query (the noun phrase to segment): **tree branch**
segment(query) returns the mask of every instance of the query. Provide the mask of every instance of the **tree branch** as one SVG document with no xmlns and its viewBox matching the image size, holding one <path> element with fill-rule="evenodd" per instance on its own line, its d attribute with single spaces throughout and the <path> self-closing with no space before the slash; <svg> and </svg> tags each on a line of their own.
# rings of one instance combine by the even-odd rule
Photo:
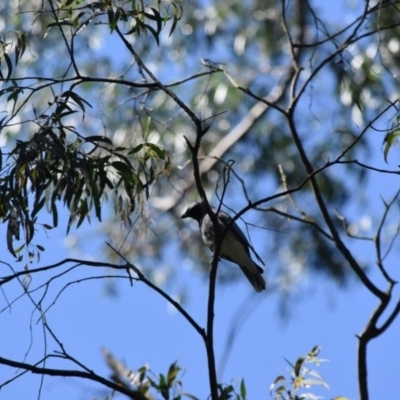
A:
<svg viewBox="0 0 400 400">
<path fill-rule="evenodd" d="M 212 169 L 219 160 L 243 137 L 247 134 L 250 130 L 266 113 L 272 107 L 280 109 L 276 104 L 282 99 L 286 92 L 287 86 L 287 82 L 291 80 L 291 74 L 287 74 L 289 75 L 266 96 L 262 97 L 258 96 L 248 89 L 236 84 L 238 89 L 242 91 L 257 101 L 249 110 L 229 133 L 221 138 L 213 147 L 208 155 L 202 161 L 198 160 L 199 166 L 199 174 L 202 176 Z M 153 198 L 153 204 L 158 208 L 164 210 L 170 210 L 179 202 L 186 192 L 196 184 L 194 175 L 187 179 L 183 179 L 177 184 L 177 188 L 171 196 L 159 198 Z"/>
<path fill-rule="evenodd" d="M 34 374 L 53 376 L 70 377 L 76 377 L 90 380 L 96 382 L 100 383 L 105 386 L 117 392 L 125 395 L 134 400 L 147 400 L 147 397 L 135 390 L 130 390 L 120 385 L 102 377 L 98 375 L 93 372 L 89 372 L 76 370 L 68 370 L 48 368 L 42 368 L 37 366 L 0 357 L 0 364 L 6 365 L 14 368 L 21 369 L 32 372 Z"/>
<path fill-rule="evenodd" d="M 287 116 L 290 129 L 301 159 L 306 170 L 310 177 L 310 182 L 318 205 L 324 219 L 332 235 L 334 241 L 338 249 L 343 255 L 353 270 L 367 289 L 381 300 L 386 299 L 386 294 L 377 287 L 367 276 L 364 271 L 357 262 L 352 254 L 342 240 L 330 215 L 315 177 L 313 166 L 309 160 L 297 131 L 297 129 L 294 123 L 294 109 L 290 108 Z"/>
<path fill-rule="evenodd" d="M 218 400 L 218 383 L 216 369 L 214 349 L 214 337 L 213 333 L 214 321 L 214 310 L 215 296 L 216 278 L 222 238 L 218 241 L 220 230 L 217 217 L 211 209 L 204 189 L 202 185 L 199 165 L 198 162 L 198 153 L 200 148 L 201 140 L 208 128 L 204 130 L 197 127 L 195 143 L 193 146 L 189 140 L 185 137 L 187 143 L 190 151 L 193 165 L 193 170 L 194 180 L 199 194 L 204 204 L 213 224 L 214 229 L 215 245 L 211 266 L 209 278 L 209 289 L 207 309 L 207 324 L 206 335 L 204 339 L 207 355 L 208 369 L 211 398 L 213 400 Z"/>
<path fill-rule="evenodd" d="M 135 51 L 132 45 L 130 44 L 122 33 L 117 25 L 115 28 L 115 30 L 122 41 L 140 67 L 143 69 L 159 88 L 164 91 L 167 95 L 175 101 L 178 105 L 191 119 L 198 129 L 201 129 L 201 121 L 191 109 L 173 92 L 158 80 L 145 64 L 139 56 Z"/>
</svg>

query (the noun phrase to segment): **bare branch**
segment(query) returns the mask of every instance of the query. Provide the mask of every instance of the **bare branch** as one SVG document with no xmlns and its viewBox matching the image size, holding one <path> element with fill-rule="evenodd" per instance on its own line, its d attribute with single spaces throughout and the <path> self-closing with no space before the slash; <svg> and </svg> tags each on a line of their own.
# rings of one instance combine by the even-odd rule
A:
<svg viewBox="0 0 400 400">
<path fill-rule="evenodd" d="M 339 251 L 341 252 L 361 281 L 368 289 L 369 291 L 382 300 L 386 298 L 386 294 L 377 287 L 367 276 L 341 238 L 330 215 L 315 177 L 314 169 L 304 149 L 303 144 L 299 136 L 294 120 L 294 109 L 290 108 L 287 117 L 292 136 L 301 158 L 303 164 L 310 177 L 310 182 L 313 189 L 316 200 L 325 221 L 333 237 L 335 243 Z"/>
<path fill-rule="evenodd" d="M 207 322 L 206 335 L 204 339 L 207 355 L 209 380 L 211 396 L 211 400 L 218 400 L 218 385 L 214 349 L 214 308 L 217 270 L 222 241 L 223 237 L 221 235 L 220 229 L 217 218 L 210 206 L 204 189 L 201 180 L 200 170 L 198 160 L 198 155 L 202 138 L 208 128 L 204 130 L 197 126 L 196 138 L 194 145 L 185 137 L 187 143 L 191 154 L 193 169 L 193 175 L 197 190 L 205 206 L 207 212 L 210 217 L 213 224 L 215 236 L 215 246 L 211 266 L 209 278 L 209 288 L 207 310 Z"/>
<path fill-rule="evenodd" d="M 119 393 L 125 394 L 125 395 L 134 400 L 147 400 L 147 397 L 135 390 L 130 390 L 99 375 L 93 372 L 82 371 L 78 370 L 68 370 L 38 367 L 37 364 L 30 364 L 16 361 L 0 357 L 0 364 L 6 365 L 14 368 L 32 372 L 34 374 L 53 376 L 70 377 L 74 377 L 86 379 L 99 383 Z"/>
<path fill-rule="evenodd" d="M 199 171 L 201 177 L 212 169 L 215 165 L 243 136 L 247 134 L 257 121 L 261 119 L 271 107 L 279 109 L 278 102 L 282 99 L 286 92 L 287 84 L 291 79 L 292 75 L 288 74 L 288 76 L 278 85 L 265 97 L 259 97 L 249 90 L 238 85 L 237 88 L 257 100 L 247 113 L 231 131 L 217 142 L 206 158 L 199 162 Z M 195 185 L 195 179 L 193 175 L 189 180 L 181 180 L 176 186 L 176 188 L 172 195 L 166 198 L 153 198 L 153 204 L 158 208 L 164 210 L 169 210 L 174 207 L 181 199 L 187 191 Z"/>
<path fill-rule="evenodd" d="M 302 216 L 304 217 L 299 217 L 289 213 L 285 212 L 282 211 L 274 207 L 271 207 L 263 209 L 259 208 L 256 209 L 258 209 L 265 212 L 271 212 L 284 217 L 289 220 L 293 220 L 298 222 L 301 223 L 312 226 L 315 229 L 325 237 L 330 240 L 333 241 L 333 237 L 320 226 L 320 224 L 315 221 L 314 221 L 308 217 Z"/>
<path fill-rule="evenodd" d="M 376 328 L 376 336 L 378 336 L 384 333 L 390 326 L 398 316 L 400 313 L 400 298 L 399 298 L 393 310 L 388 317 L 384 323 L 378 328 Z"/>
<path fill-rule="evenodd" d="M 400 190 L 398 190 L 389 203 L 385 204 L 385 209 L 378 228 L 375 238 L 375 245 L 377 257 L 377 261 L 376 262 L 378 267 L 382 274 L 389 284 L 393 284 L 394 281 L 389 275 L 384 267 L 383 263 L 385 256 L 382 256 L 381 241 L 382 231 L 384 227 L 388 214 L 391 208 L 396 202 L 400 195 Z M 394 240 L 397 236 L 399 230 L 397 230 L 397 234 L 393 236 L 393 240 Z M 392 247 L 390 245 L 389 249 Z"/>
<path fill-rule="evenodd" d="M 173 92 L 167 87 L 158 80 L 155 76 L 148 68 L 136 52 L 131 44 L 127 40 L 122 33 L 116 25 L 116 31 L 118 35 L 126 47 L 133 56 L 138 64 L 148 75 L 161 90 L 162 90 L 177 103 L 180 108 L 188 115 L 193 122 L 197 128 L 201 130 L 201 121 L 191 109 Z"/>
</svg>

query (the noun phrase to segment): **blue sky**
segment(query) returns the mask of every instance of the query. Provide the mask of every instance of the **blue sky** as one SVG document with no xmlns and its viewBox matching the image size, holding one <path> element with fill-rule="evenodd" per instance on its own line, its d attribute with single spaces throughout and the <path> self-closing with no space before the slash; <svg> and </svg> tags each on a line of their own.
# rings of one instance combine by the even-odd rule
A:
<svg viewBox="0 0 400 400">
<path fill-rule="evenodd" d="M 356 335 L 361 332 L 377 302 L 361 285 L 352 285 L 345 291 L 324 280 L 310 277 L 300 298 L 294 297 L 289 316 L 283 319 L 279 312 L 279 294 L 256 295 L 246 280 L 227 286 L 219 286 L 217 292 L 215 329 L 217 365 L 221 359 L 232 317 L 244 301 L 251 301 L 255 308 L 237 336 L 221 380 L 225 383 L 238 383 L 245 378 L 249 399 L 269 398 L 269 385 L 279 375 L 288 375 L 288 369 L 284 357 L 293 362 L 316 345 L 322 346 L 321 357 L 329 360 L 318 369 L 332 390 L 321 389 L 314 391 L 328 399 L 340 395 L 357 400 L 356 352 L 357 342 Z M 64 291 L 47 315 L 48 322 L 69 353 L 100 374 L 109 374 L 100 350 L 104 347 L 133 370 L 147 363 L 155 373 L 165 373 L 172 362 L 177 361 L 184 371 L 183 380 L 185 390 L 204 400 L 208 393 L 207 371 L 204 346 L 200 338 L 178 312 L 174 311 L 161 297 L 139 282 L 130 287 L 128 280 L 121 280 L 118 285 L 119 293 L 117 299 L 105 295 L 104 282 L 90 281 L 73 285 Z M 1 356 L 20 360 L 27 354 L 26 361 L 34 362 L 43 356 L 43 332 L 36 313 L 32 313 L 33 307 L 26 296 L 0 315 L 4 327 L 0 349 Z M 369 382 L 372 398 L 391 398 L 399 372 L 400 349 L 397 345 L 400 328 L 400 321 L 396 321 L 386 333 L 371 344 L 369 356 Z M 65 398 L 90 399 L 100 395 L 98 387 L 83 380 L 62 378 L 45 378 L 41 399 Z M 207 297 L 207 287 L 202 279 L 191 271 L 182 269 L 180 278 L 188 283 L 190 298 L 187 309 L 200 325 L 205 326 Z M 39 379 L 28 374 L 14 384 L 4 387 L 0 393 L 0 399 L 35 398 L 38 392 Z M 63 229 L 59 228 L 41 242 L 47 249 L 39 266 L 58 261 L 68 254 L 63 245 L 64 239 Z M 18 283 L 4 288 L 0 303 L 3 308 L 6 295 L 9 302 L 22 290 Z M 108 271 L 87 271 L 88 267 L 81 267 L 78 271 L 70 273 L 68 281 Z M 50 305 L 64 283 L 65 279 L 54 285 L 43 304 Z M 12 370 L 0 367 L 1 380 L 13 376 Z M 57 350 L 57 346 L 48 339 L 48 353 Z M 66 363 L 54 361 L 52 366 L 66 368 Z M 219 268 L 235 268 L 231 264 L 223 262 Z M 2 275 L 8 275 L 7 267 L 2 266 Z M 2 258 L 12 263 L 12 256 Z M 30 285 L 38 284 L 35 276 Z M 3 243 L 2 254 L 7 254 Z M 4 236 L 4 226 L 0 233 Z"/>
</svg>

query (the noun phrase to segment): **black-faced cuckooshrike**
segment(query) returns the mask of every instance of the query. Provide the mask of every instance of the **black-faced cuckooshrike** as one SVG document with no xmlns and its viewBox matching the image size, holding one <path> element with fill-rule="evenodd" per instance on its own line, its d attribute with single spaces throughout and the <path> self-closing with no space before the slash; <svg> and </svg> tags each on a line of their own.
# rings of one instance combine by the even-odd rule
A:
<svg viewBox="0 0 400 400">
<path fill-rule="evenodd" d="M 265 291 L 266 285 L 264 278 L 262 277 L 263 269 L 256 264 L 252 259 L 250 255 L 250 249 L 252 250 L 260 262 L 263 263 L 250 244 L 236 222 L 231 223 L 232 219 L 230 216 L 221 210 L 217 213 L 218 209 L 212 208 L 212 211 L 218 215 L 219 230 L 222 234 L 229 225 L 229 229 L 224 233 L 224 237 L 221 244 L 221 250 L 220 255 L 221 257 L 237 264 L 257 292 Z M 214 252 L 215 242 L 214 225 L 202 202 L 196 202 L 189 206 L 181 218 L 191 218 L 198 221 L 203 241 Z"/>
</svg>

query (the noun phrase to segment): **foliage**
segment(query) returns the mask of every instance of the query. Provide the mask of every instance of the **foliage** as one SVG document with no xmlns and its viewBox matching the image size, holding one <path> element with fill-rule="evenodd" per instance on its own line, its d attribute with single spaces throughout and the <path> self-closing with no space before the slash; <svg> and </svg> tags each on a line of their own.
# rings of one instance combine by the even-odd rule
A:
<svg viewBox="0 0 400 400">
<path fill-rule="evenodd" d="M 133 9 L 126 12 L 120 7 L 113 7 L 110 2 L 93 2 L 85 5 L 81 2 L 68 1 L 58 6 L 50 1 L 50 10 L 43 9 L 41 16 L 42 21 L 54 20 L 47 25 L 46 37 L 51 29 L 58 28 L 66 41 L 75 73 L 71 74 L 69 63 L 60 78 L 45 76 L 29 79 L 18 76 L 18 63 L 27 49 L 27 34 L 16 31 L 4 36 L 0 60 L 4 59 L 6 70 L 0 76 L 4 81 L 0 97 L 6 96 L 6 106 L 0 124 L 0 130 L 6 135 L 9 128 L 17 124 L 21 136 L 28 135 L 26 140 L 17 139 L 15 147 L 1 154 L 4 164 L 0 163 L 0 218 L 8 223 L 7 243 L 9 251 L 16 257 L 11 238 L 19 239 L 19 225 L 23 227 L 25 232 L 23 245 L 19 248 L 18 253 L 33 240 L 38 213 L 46 206 L 53 218 L 53 228 L 58 226 L 58 201 L 63 200 L 63 207 L 67 207 L 70 213 L 67 229 L 67 234 L 73 222 L 79 227 L 87 217 L 89 221 L 92 209 L 100 222 L 102 204 L 108 197 L 108 193 L 113 192 L 115 199 L 115 212 L 120 218 L 128 220 L 133 212 L 138 211 L 143 200 L 148 198 L 152 186 L 160 174 L 168 174 L 170 169 L 170 155 L 157 144 L 145 141 L 136 143 L 134 147 L 114 146 L 111 138 L 104 135 L 86 135 L 75 114 L 80 114 L 83 122 L 91 105 L 80 92 L 79 86 L 89 81 L 96 82 L 96 78 L 82 77 L 72 51 L 74 43 L 81 31 L 91 23 L 99 23 L 107 14 L 111 33 L 120 21 L 138 28 L 130 30 L 126 35 L 139 35 L 149 29 L 155 36 L 157 41 L 162 27 L 169 18 L 167 14 L 163 18 L 155 8 L 151 9 L 153 14 L 146 13 L 143 6 L 132 3 Z M 173 3 L 174 12 L 172 33 L 178 19 L 179 6 Z M 147 20 L 157 22 L 157 31 L 147 24 Z M 18 123 L 22 118 L 26 118 L 23 123 Z M 14 65 L 11 59 L 14 52 Z"/>
<path fill-rule="evenodd" d="M 384 138 L 384 145 L 385 143 L 384 152 L 384 158 L 387 163 L 387 159 L 389 151 L 393 145 L 393 144 L 397 144 L 398 137 L 400 136 L 400 132 L 399 125 L 400 117 L 398 116 L 397 116 L 394 123 L 393 123 L 391 128 Z"/>
<path fill-rule="evenodd" d="M 197 400 L 196 397 L 182 391 L 182 381 L 178 379 L 181 369 L 176 361 L 169 366 L 167 374 L 156 374 L 152 372 L 149 366 L 145 365 L 141 367 L 135 372 L 129 369 L 120 361 L 114 358 L 112 354 L 105 350 L 104 353 L 112 373 L 112 379 L 120 385 L 125 387 L 131 391 L 133 386 L 135 391 L 143 395 L 145 399 L 150 399 L 154 398 L 152 391 L 161 395 L 162 399 L 167 400 L 180 400 L 186 398 Z"/>
<path fill-rule="evenodd" d="M 70 213 L 67 229 L 74 223 L 78 226 L 93 214 L 98 220 L 107 199 L 113 199 L 116 213 L 103 220 L 102 230 L 114 244 L 128 242 L 121 249 L 124 255 L 157 256 L 166 267 L 158 273 L 168 274 L 172 268 L 165 254 L 171 243 L 171 229 L 181 233 L 183 251 L 191 237 L 176 218 L 184 198 L 195 199 L 197 190 L 188 161 L 189 157 L 182 133 L 192 140 L 196 130 L 190 123 L 193 118 L 182 105 L 187 105 L 211 126 L 202 139 L 201 153 L 207 157 L 200 162 L 202 182 L 209 196 L 214 193 L 224 163 L 235 160 L 232 180 L 225 190 L 227 195 L 237 194 L 229 206 L 237 209 L 248 202 L 262 197 L 259 180 L 267 182 L 268 192 L 273 193 L 284 183 L 289 187 L 297 187 L 304 179 L 304 163 L 294 149 L 290 126 L 280 109 L 297 90 L 293 111 L 301 116 L 300 134 L 307 142 L 307 154 L 315 169 L 321 168 L 319 182 L 328 207 L 346 211 L 354 195 L 350 182 L 359 182 L 357 196 L 363 197 L 368 168 L 353 166 L 352 161 L 370 157 L 371 141 L 360 139 L 359 122 L 373 120 L 383 98 L 392 98 L 395 86 L 390 84 L 398 59 L 392 34 L 397 22 L 389 7 L 365 10 L 367 18 L 362 19 L 361 10 L 350 10 L 359 30 L 371 29 L 372 34 L 366 38 L 351 31 L 350 26 L 341 31 L 335 19 L 325 21 L 323 26 L 311 24 L 316 15 L 312 5 L 302 1 L 292 5 L 270 0 L 265 2 L 221 4 L 205 6 L 195 0 L 190 3 L 191 13 L 183 14 L 183 4 L 178 1 L 145 4 L 140 1 L 65 1 L 45 3 L 43 7 L 26 1 L 22 10 L 5 5 L 11 15 L 2 40 L 1 69 L 4 80 L 0 93 L 4 108 L 1 124 L 2 135 L 9 138 L 9 148 L 3 149 L 1 192 L 1 218 L 9 223 L 7 246 L 16 256 L 32 240 L 41 210 L 47 209 L 52 215 L 54 227 L 58 224 L 59 200 L 68 206 Z M 311 185 L 305 185 L 292 198 L 295 203 L 284 197 L 277 198 L 261 215 L 257 225 L 274 229 L 263 234 L 267 243 L 264 256 L 278 247 L 282 250 L 271 266 L 277 276 L 291 274 L 285 258 L 295 259 L 302 276 L 311 271 L 327 274 L 343 284 L 350 279 L 340 255 L 326 259 L 325 254 L 334 252 L 331 242 L 312 229 L 304 230 L 292 220 L 301 219 L 324 225 L 321 215 L 312 208 L 313 192 Z M 132 226 L 138 215 L 148 216 L 148 210 L 162 223 L 158 232 L 144 231 L 143 224 Z M 289 84 L 293 76 L 292 55 L 289 44 L 295 49 L 302 71 L 291 94 Z M 46 138 L 47 153 L 25 162 L 23 153 L 41 143 Z M 195 62 L 188 52 L 194 41 L 202 44 L 198 50 L 203 56 L 203 65 Z M 384 153 L 385 159 L 397 136 L 395 124 L 386 137 Z M 10 240 L 19 238 L 19 224 L 25 229 L 23 240 L 17 251 Z M 60 172 L 71 171 L 71 180 L 54 185 Z M 379 57 L 374 57 L 370 48 L 378 48 L 387 68 L 382 71 Z M 205 258 L 201 247 L 191 246 L 191 256 Z M 154 148 L 135 153 L 134 149 L 148 142 Z M 240 182 L 236 176 L 247 182 L 242 192 L 235 190 Z M 227 282 L 236 276 L 229 271 L 220 279 Z M 323 164 L 335 158 L 339 162 L 327 169 Z M 56 165 L 44 159 L 62 156 Z M 234 50 L 220 59 L 219 55 L 230 48 Z M 46 53 L 59 62 L 47 62 Z M 311 251 L 307 243 L 313 243 L 318 252 Z M 11 145 L 17 133 L 19 146 Z M 195 266 L 206 271 L 206 262 Z M 252 21 L 252 25 L 243 26 L 242 20 Z M 339 179 L 344 168 L 347 180 Z M 107 252 L 107 256 L 114 260 L 115 253 Z M 285 17 L 286 25 L 282 25 L 280 15 Z M 326 110 L 335 110 L 333 117 Z M 185 70 L 179 66 L 185 60 Z M 283 210 L 288 218 L 278 214 Z M 169 179 L 156 179 L 168 175 Z"/>
<path fill-rule="evenodd" d="M 273 395 L 274 400 L 307 400 L 305 399 L 316 400 L 320 398 L 307 390 L 317 386 L 321 386 L 329 390 L 329 386 L 318 372 L 305 366 L 310 364 L 317 367 L 326 360 L 318 359 L 318 357 L 320 350 L 319 346 L 315 346 L 306 356 L 297 359 L 294 365 L 287 361 L 291 369 L 291 378 L 289 383 L 283 375 L 277 377 L 271 385 L 270 390 Z M 335 399 L 347 400 L 344 397 L 336 397 Z"/>
</svg>

